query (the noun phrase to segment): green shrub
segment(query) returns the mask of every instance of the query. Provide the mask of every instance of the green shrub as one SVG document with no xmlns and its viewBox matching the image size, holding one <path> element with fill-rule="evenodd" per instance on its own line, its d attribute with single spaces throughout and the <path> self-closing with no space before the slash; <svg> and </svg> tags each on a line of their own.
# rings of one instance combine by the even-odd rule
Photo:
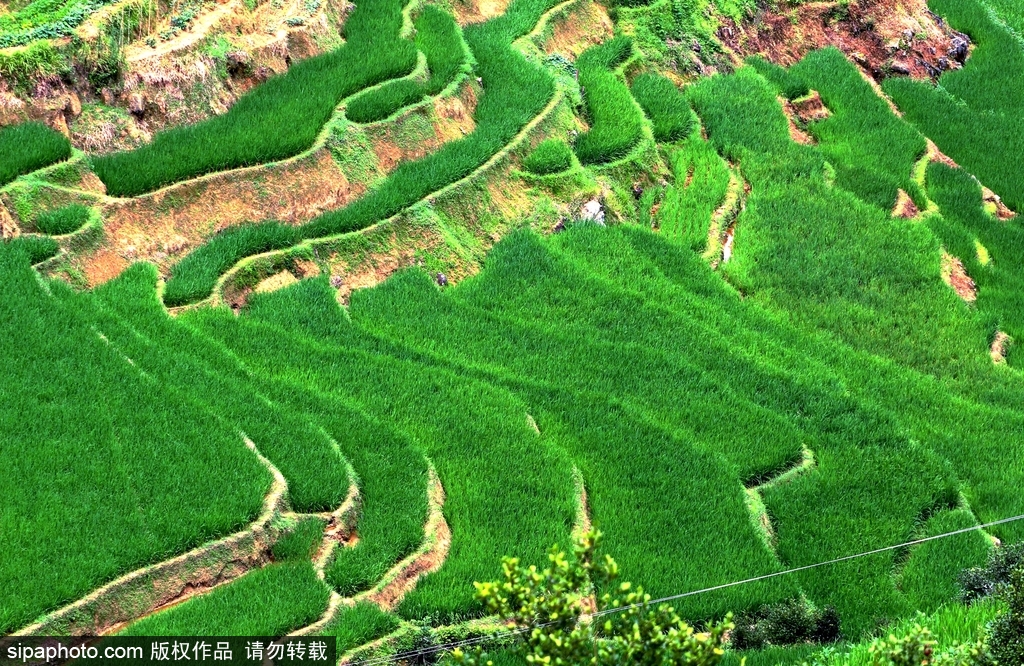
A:
<svg viewBox="0 0 1024 666">
<path fill-rule="evenodd" d="M 586 165 L 605 163 L 625 156 L 642 138 L 642 117 L 626 85 L 613 70 L 631 56 L 633 50 L 632 41 L 627 37 L 621 36 L 583 51 L 578 60 L 579 80 L 585 104 L 585 116 L 591 128 L 578 136 L 574 144 L 574 149 L 581 163 Z"/>
<path fill-rule="evenodd" d="M 767 60 L 760 56 L 755 55 L 747 58 L 745 62 L 756 70 L 775 87 L 779 94 L 790 100 L 794 100 L 809 94 L 810 90 L 806 82 L 791 70 L 786 69 Z"/>
<path fill-rule="evenodd" d="M 1010 575 L 1009 580 L 1000 590 L 1001 596 L 1005 599 L 1007 608 L 992 624 L 990 642 L 992 655 L 997 664 L 1013 664 L 1024 663 L 1024 565 L 1019 565 Z"/>
<path fill-rule="evenodd" d="M 291 246 L 300 240 L 298 228 L 276 222 L 265 222 L 260 224 L 231 227 L 214 236 L 175 265 L 166 284 L 163 297 L 166 304 L 173 307 L 201 300 L 211 294 L 219 276 L 245 257 Z"/>
<path fill-rule="evenodd" d="M 565 142 L 559 139 L 546 139 L 538 144 L 524 160 L 523 165 L 530 172 L 539 175 L 545 175 L 562 172 L 571 167 L 572 163 L 572 151 Z"/>
<path fill-rule="evenodd" d="M 51 235 L 64 235 L 79 230 L 89 219 L 90 211 L 88 207 L 78 204 L 73 204 L 40 214 L 35 221 L 35 226 L 40 232 Z"/>
<path fill-rule="evenodd" d="M 0 186 L 4 185 L 18 177 L 57 162 L 68 159 L 71 155 L 71 144 L 63 135 L 38 122 L 28 122 L 21 124 L 0 128 Z"/>
<path fill-rule="evenodd" d="M 1016 570 L 1024 568 L 1024 542 L 1019 542 L 1005 547 L 994 549 L 991 553 L 988 561 L 984 566 L 967 568 L 962 573 L 959 580 L 962 590 L 962 600 L 966 603 L 972 603 L 994 595 L 1003 587 L 1011 584 L 1013 574 Z"/>
<path fill-rule="evenodd" d="M 631 89 L 633 95 L 653 124 L 653 133 L 656 141 L 667 142 L 682 139 L 689 135 L 696 121 L 685 97 L 670 80 L 663 76 L 655 74 L 644 74 L 634 79 Z"/>
<path fill-rule="evenodd" d="M 735 620 L 735 628 L 730 639 L 730 647 L 734 649 L 762 649 L 768 646 L 786 646 L 810 642 L 831 643 L 841 639 L 840 619 L 834 607 L 815 609 L 804 600 L 799 598 L 764 606 L 758 610 L 739 615 Z"/>
</svg>

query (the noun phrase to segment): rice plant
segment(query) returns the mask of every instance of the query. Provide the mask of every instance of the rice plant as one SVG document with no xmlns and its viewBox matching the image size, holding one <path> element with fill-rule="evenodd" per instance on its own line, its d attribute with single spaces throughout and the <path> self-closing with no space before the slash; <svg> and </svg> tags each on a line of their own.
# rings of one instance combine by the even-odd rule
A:
<svg viewBox="0 0 1024 666">
<path fill-rule="evenodd" d="M 788 70 L 757 55 L 747 58 L 745 62 L 752 67 L 775 87 L 778 92 L 789 100 L 795 100 L 808 94 L 810 90 L 807 83 L 793 70 Z"/>
<path fill-rule="evenodd" d="M 423 368 L 414 363 L 343 346 L 347 337 L 332 336 L 321 340 L 298 334 L 283 336 L 279 327 L 244 317 L 238 320 L 229 314 L 199 311 L 187 319 L 196 327 L 226 344 L 253 369 L 282 380 L 294 381 L 354 405 L 374 418 L 384 419 L 416 441 L 434 465 L 447 495 L 444 511 L 454 537 L 445 567 L 423 580 L 401 603 L 400 614 L 410 617 L 430 616 L 448 621 L 479 612 L 470 581 L 483 580 L 497 571 L 501 552 L 520 552 L 527 561 L 540 562 L 548 545 L 567 535 L 572 513 L 570 466 L 553 442 L 538 438 L 527 422 L 525 405 L 504 391 L 444 370 Z M 331 297 L 321 307 L 339 308 Z M 490 453 L 482 456 L 481 445 Z"/>
<path fill-rule="evenodd" d="M 341 100 L 369 86 L 408 74 L 416 64 L 416 48 L 412 42 L 398 39 L 405 0 L 362 0 L 346 21 L 344 30 L 347 43 L 334 51 L 293 64 L 286 73 L 273 77 L 238 100 L 227 113 L 193 125 L 184 126 L 157 133 L 152 142 L 134 150 L 94 157 L 92 161 L 95 172 L 113 196 L 135 196 L 183 180 L 216 171 L 265 163 L 290 157 L 310 148 Z"/>
<path fill-rule="evenodd" d="M 294 245 L 300 238 L 297 228 L 272 221 L 254 225 L 245 225 L 229 228 L 214 236 L 175 265 L 172 269 L 163 294 L 164 302 L 169 306 L 181 305 L 200 300 L 210 295 L 218 278 L 231 267 L 244 257 Z"/>
<path fill-rule="evenodd" d="M 0 563 L 0 632 L 9 633 L 124 573 L 241 528 L 259 513 L 272 477 L 245 446 L 239 433 L 188 398 L 155 383 L 101 338 L 73 304 L 69 287 L 56 281 L 45 289 L 18 244 L 0 244 L 0 272 L 4 286 L 0 300 L 4 362 L 0 371 L 5 389 L 0 396 L 0 417 L 3 421 L 0 461 L 8 471 L 8 492 L 0 522 L 9 550 Z"/>
<path fill-rule="evenodd" d="M 931 163 L 925 173 L 928 195 L 938 204 L 942 216 L 934 216 L 927 221 L 948 251 L 962 262 L 978 289 L 976 305 L 993 334 L 998 330 L 1016 340 L 1024 340 L 1024 276 L 1018 259 L 1024 251 L 1024 233 L 1018 225 L 997 220 L 984 208 L 981 187 L 975 179 L 962 169 L 954 169 L 939 163 Z M 1018 365 L 1020 358 L 1016 344 L 1010 344 L 1008 360 L 1011 365 Z M 984 248 L 985 258 L 981 257 L 979 248 Z"/>
<path fill-rule="evenodd" d="M 59 244 L 53 239 L 44 237 L 23 235 L 5 242 L 21 248 L 30 264 L 34 265 L 51 258 L 57 255 L 60 250 Z"/>
<path fill-rule="evenodd" d="M 511 42 L 531 29 L 554 0 L 515 0 L 501 17 L 465 28 L 465 38 L 477 61 L 476 70 L 483 82 L 484 94 L 479 98 L 474 115 L 476 129 L 465 138 L 445 144 L 440 150 L 422 159 L 403 163 L 382 182 L 364 196 L 339 210 L 327 212 L 298 228 L 301 238 L 310 239 L 357 231 L 396 214 L 434 192 L 470 174 L 511 141 L 520 130 L 535 117 L 551 99 L 555 89 L 551 79 L 539 66 L 530 63 L 511 47 Z M 268 225 L 256 225 L 250 232 L 241 227 L 216 236 L 175 266 L 164 299 L 171 306 L 200 300 L 211 293 L 219 276 L 240 259 L 267 249 L 291 245 L 287 231 Z"/>
<path fill-rule="evenodd" d="M 620 36 L 600 45 L 591 47 L 581 55 L 577 63 L 580 84 L 585 106 L 585 116 L 590 126 L 589 130 L 579 135 L 574 144 L 574 150 L 584 165 L 609 162 L 626 155 L 642 138 L 642 117 L 627 87 L 614 70 L 631 56 L 633 49 L 632 41 L 627 37 Z"/>
<path fill-rule="evenodd" d="M 538 144 L 524 160 L 523 165 L 526 170 L 537 175 L 547 175 L 561 172 L 570 168 L 572 164 L 572 151 L 564 141 L 557 139 L 546 139 Z"/>
<path fill-rule="evenodd" d="M 884 100 L 878 96 L 856 68 L 838 49 L 830 48 L 810 53 L 790 70 L 790 74 L 798 77 L 819 92 L 831 115 L 826 119 L 810 124 L 808 130 L 817 140 L 822 153 L 836 169 L 836 183 L 886 211 L 891 210 L 897 199 L 897 189 L 903 188 L 922 208 L 925 202 L 919 187 L 911 178 L 915 163 L 924 153 L 926 148 L 925 139 L 910 125 L 894 115 Z"/>
<path fill-rule="evenodd" d="M 725 198 L 730 180 L 729 171 L 723 160 L 708 142 L 699 137 L 691 137 L 683 147 L 669 151 L 669 160 L 674 176 L 674 183 L 667 188 L 654 218 L 662 234 L 670 238 L 677 239 L 695 251 L 702 252 L 706 249 L 712 217 Z"/>
<path fill-rule="evenodd" d="M 631 92 L 652 123 L 654 138 L 660 142 L 668 142 L 681 139 L 690 134 L 696 120 L 685 97 L 670 80 L 663 76 L 655 74 L 644 74 L 634 79 L 631 86 Z"/>
<path fill-rule="evenodd" d="M 432 5 L 424 8 L 415 21 L 416 35 L 415 42 L 418 49 L 425 55 L 429 77 L 423 82 L 407 79 L 388 82 L 380 88 L 368 91 L 356 97 L 346 106 L 346 117 L 354 122 L 367 123 L 384 120 L 404 107 L 417 102 L 425 96 L 436 95 L 452 82 L 459 73 L 468 69 L 466 54 L 457 24 L 450 14 Z"/>
<path fill-rule="evenodd" d="M 1024 46 L 1018 36 L 997 21 L 980 0 L 931 0 L 928 7 L 947 19 L 953 27 L 967 33 L 976 45 L 962 69 L 946 71 L 939 79 L 939 87 L 908 79 L 894 78 L 884 81 L 883 88 L 903 112 L 906 118 L 934 141 L 942 151 L 971 172 L 1004 199 L 1007 205 L 1016 210 L 1024 208 L 1024 173 L 1016 156 L 1024 150 L 1024 89 L 1020 82 L 1024 65 Z"/>
<path fill-rule="evenodd" d="M 39 214 L 34 223 L 37 230 L 43 233 L 51 235 L 65 235 L 78 230 L 89 220 L 90 212 L 88 207 L 76 203 Z"/>
<path fill-rule="evenodd" d="M 389 634 L 398 629 L 401 621 L 395 616 L 382 611 L 376 604 L 365 602 L 360 602 L 351 607 L 344 607 L 338 613 L 335 620 L 326 627 L 320 635 L 336 637 L 337 649 L 339 655 Z"/>
<path fill-rule="evenodd" d="M 7 184 L 18 177 L 57 162 L 68 159 L 71 155 L 71 143 L 62 135 L 39 122 L 28 122 L 0 128 L 0 186 Z"/>
<path fill-rule="evenodd" d="M 131 624 L 118 635 L 124 636 L 257 636 L 278 637 L 317 621 L 327 608 L 329 590 L 317 577 L 311 562 L 301 562 L 272 564 L 249 573 L 225 585 Z"/>
</svg>

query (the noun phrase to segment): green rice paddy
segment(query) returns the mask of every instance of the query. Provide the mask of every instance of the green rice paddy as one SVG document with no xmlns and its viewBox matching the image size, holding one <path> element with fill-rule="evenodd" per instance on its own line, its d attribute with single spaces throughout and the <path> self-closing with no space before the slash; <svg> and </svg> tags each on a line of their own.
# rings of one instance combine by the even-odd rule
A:
<svg viewBox="0 0 1024 666">
<path fill-rule="evenodd" d="M 0 250 L 0 461 L 8 486 L 0 510 L 0 631 L 20 630 L 124 575 L 250 528 L 280 474 L 286 486 L 253 569 L 115 628 L 132 635 L 282 635 L 309 627 L 337 641 L 340 653 L 383 639 L 395 650 L 470 634 L 484 612 L 471 583 L 499 578 L 504 555 L 542 566 L 551 543 L 567 544 L 585 512 L 626 578 L 656 597 L 727 586 L 675 602 L 679 613 L 696 624 L 794 601 L 836 610 L 845 644 L 821 653 L 819 645 L 778 646 L 745 655 L 750 663 L 868 664 L 865 639 L 927 617 L 940 641 L 969 640 L 1002 609 L 994 602 L 960 605 L 959 574 L 987 560 L 994 543 L 1024 540 L 1021 521 L 776 577 L 778 573 L 1024 513 L 1024 393 L 1019 346 L 1024 337 L 1021 221 L 984 199 L 984 185 L 1015 211 L 1022 201 L 1017 151 L 1024 47 L 1013 30 L 1015 15 L 994 0 L 932 0 L 928 5 L 978 44 L 964 68 L 928 82 L 889 78 L 883 85 L 900 116 L 837 48 L 813 51 L 788 69 L 759 58 L 690 81 L 657 66 L 644 30 L 587 47 L 575 60 L 535 52 L 552 11 L 576 11 L 553 0 L 515 0 L 493 19 L 464 25 L 435 5 L 412 8 L 413 33 L 403 34 L 404 0 L 359 0 L 344 26 L 344 46 L 301 62 L 251 91 L 220 117 L 164 131 L 137 149 L 85 158 L 110 195 L 80 192 L 76 179 L 37 171 L 72 156 L 68 141 L 31 122 L 0 130 L 0 190 L 5 207 L 34 225 Z M 381 123 L 428 97 L 451 94 L 460 77 L 475 80 L 472 130 L 418 159 L 403 161 L 353 201 L 307 220 L 236 225 L 207 237 L 169 267 L 137 262 L 100 286 L 85 289 L 80 260 L 96 247 L 73 232 L 120 200 L 211 173 L 290 158 L 314 146 L 328 122 Z M 462 272 L 451 283 L 434 269 L 445 261 L 420 246 L 378 285 L 339 294 L 335 259 L 365 259 L 410 221 L 438 232 Z M 814 91 L 829 115 L 805 126 L 812 143 L 794 143 L 785 109 Z M 259 279 L 300 262 L 323 273 L 271 293 L 248 293 Z M 977 293 L 970 303 L 944 283 L 944 252 L 960 260 Z M 499 224 L 473 206 L 498 194 L 530 203 Z M 421 554 L 436 559 L 388 602 L 400 563 Z M 428 527 L 433 473 L 443 489 L 443 538 Z M 661 4 L 625 3 L 615 18 L 660 17 Z M 232 271 L 244 303 L 222 306 L 222 278 Z M 911 220 L 892 215 L 900 190 L 923 211 Z M 582 203 L 595 199 L 608 214 L 599 224 L 579 219 Z M 961 166 L 924 162 L 928 138 Z M 31 188 L 52 192 L 41 215 L 26 207 Z M 681 4 L 672 21 L 698 21 L 701 12 Z M 745 3 L 716 3 L 718 11 L 741 18 Z M 495 663 L 520 663 L 501 652 Z"/>
</svg>

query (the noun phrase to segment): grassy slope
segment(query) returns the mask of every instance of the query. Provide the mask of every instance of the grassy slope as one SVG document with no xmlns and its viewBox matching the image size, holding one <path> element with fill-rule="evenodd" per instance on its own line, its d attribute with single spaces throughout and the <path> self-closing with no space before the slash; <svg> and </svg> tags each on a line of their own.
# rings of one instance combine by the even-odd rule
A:
<svg viewBox="0 0 1024 666">
<path fill-rule="evenodd" d="M 239 527 L 258 514 L 271 477 L 245 447 L 237 431 L 215 420 L 200 406 L 169 391 L 138 371 L 79 319 L 77 312 L 48 295 L 16 246 L 0 246 L 0 270 L 5 287 L 0 298 L 3 358 L 0 398 L 0 461 L 6 470 L 7 496 L 0 515 L 6 555 L 0 562 L 0 628 L 5 634 L 35 619 L 42 612 L 71 601 L 130 569 L 164 558 Z"/>
<path fill-rule="evenodd" d="M 964 68 L 943 73 L 936 88 L 927 83 L 898 78 L 887 79 L 883 87 L 909 120 L 959 164 L 968 169 L 1016 210 L 1024 207 L 1024 172 L 1017 156 L 1024 150 L 1024 88 L 1021 84 L 1024 70 L 1024 42 L 991 15 L 979 0 L 930 0 L 929 8 L 946 18 L 953 27 L 969 34 L 976 46 Z"/>
</svg>

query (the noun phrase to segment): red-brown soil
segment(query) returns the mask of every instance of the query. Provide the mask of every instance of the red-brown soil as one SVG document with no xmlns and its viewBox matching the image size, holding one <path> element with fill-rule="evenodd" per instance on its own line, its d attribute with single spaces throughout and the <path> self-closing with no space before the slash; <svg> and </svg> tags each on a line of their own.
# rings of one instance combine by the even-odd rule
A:
<svg viewBox="0 0 1024 666">
<path fill-rule="evenodd" d="M 955 34 L 944 24 L 940 25 L 927 10 L 926 0 L 852 0 L 846 9 L 836 2 L 813 2 L 798 4 L 781 3 L 778 9 L 760 11 L 751 21 L 738 25 L 727 19 L 717 35 L 726 45 L 743 56 L 757 54 L 780 65 L 789 66 L 798 61 L 811 50 L 832 46 L 839 49 L 877 80 L 889 75 L 908 75 L 915 78 L 935 77 L 943 68 L 959 66 L 949 54 Z"/>
</svg>

